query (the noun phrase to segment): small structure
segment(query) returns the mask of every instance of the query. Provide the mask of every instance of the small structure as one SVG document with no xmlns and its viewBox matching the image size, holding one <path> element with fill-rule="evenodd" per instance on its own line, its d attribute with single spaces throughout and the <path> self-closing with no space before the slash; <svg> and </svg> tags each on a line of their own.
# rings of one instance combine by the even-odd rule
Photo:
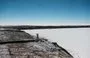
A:
<svg viewBox="0 0 90 58">
<path fill-rule="evenodd" d="M 39 34 L 36 34 L 37 38 L 38 40 L 39 38 Z"/>
</svg>

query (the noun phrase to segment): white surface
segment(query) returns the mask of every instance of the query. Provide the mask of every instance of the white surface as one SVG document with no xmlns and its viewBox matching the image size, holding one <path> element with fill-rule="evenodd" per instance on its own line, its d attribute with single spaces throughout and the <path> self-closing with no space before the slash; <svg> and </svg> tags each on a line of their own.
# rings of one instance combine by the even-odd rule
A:
<svg viewBox="0 0 90 58">
<path fill-rule="evenodd" d="M 89 51 L 90 47 L 90 28 L 86 29 L 88 28 L 85 29 L 85 28 L 81 29 L 54 29 L 50 30 L 52 29 L 48 30 L 31 30 L 25 31 L 33 35 L 36 35 L 36 33 L 39 33 L 40 37 L 43 37 L 49 39 L 51 41 L 56 42 L 61 46 L 68 50 L 75 58 L 90 58 L 89 53 L 90 55 L 90 49 Z"/>
</svg>

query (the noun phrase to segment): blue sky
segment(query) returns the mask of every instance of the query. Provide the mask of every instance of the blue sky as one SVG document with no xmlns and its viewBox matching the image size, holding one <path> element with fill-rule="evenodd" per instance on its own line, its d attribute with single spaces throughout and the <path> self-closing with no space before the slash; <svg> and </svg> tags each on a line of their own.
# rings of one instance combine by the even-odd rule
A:
<svg viewBox="0 0 90 58">
<path fill-rule="evenodd" d="M 90 14 L 90 6 L 89 2 L 90 2 L 89 0 L 0 0 L 0 20 L 1 22 L 5 22 L 10 23 L 14 21 L 16 24 L 18 20 L 18 24 L 20 22 L 29 22 L 27 23 L 32 22 L 39 22 L 37 23 L 44 22 L 54 22 L 57 23 L 55 22 L 65 21 L 63 22 L 68 21 L 74 21 L 72 22 L 76 21 L 78 22 L 83 21 L 88 22 L 90 19 L 89 15 L 90 16 L 89 12 Z"/>
</svg>

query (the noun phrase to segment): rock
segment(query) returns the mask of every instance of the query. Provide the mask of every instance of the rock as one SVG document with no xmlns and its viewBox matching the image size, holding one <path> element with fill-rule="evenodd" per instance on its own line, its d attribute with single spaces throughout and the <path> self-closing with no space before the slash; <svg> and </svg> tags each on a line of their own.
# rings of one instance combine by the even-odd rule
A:
<svg viewBox="0 0 90 58">
<path fill-rule="evenodd" d="M 69 51 L 67 51 L 56 43 L 55 42 L 51 42 L 46 39 L 38 38 L 27 33 L 23 31 L 9 31 L 1 30 L 0 33 L 0 58 L 73 58 L 73 56 L 69 53 L 67 52 Z"/>
</svg>

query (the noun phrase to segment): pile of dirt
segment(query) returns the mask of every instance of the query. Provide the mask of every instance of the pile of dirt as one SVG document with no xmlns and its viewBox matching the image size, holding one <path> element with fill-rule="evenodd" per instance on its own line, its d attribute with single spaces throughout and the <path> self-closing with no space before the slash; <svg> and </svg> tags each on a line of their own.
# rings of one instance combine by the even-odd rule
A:
<svg viewBox="0 0 90 58">
<path fill-rule="evenodd" d="M 31 35 L 23 31 L 0 31 L 0 58 L 73 58 L 71 54 L 63 48 L 56 43 L 55 42 L 51 42 L 46 39 L 38 38 Z"/>
</svg>

